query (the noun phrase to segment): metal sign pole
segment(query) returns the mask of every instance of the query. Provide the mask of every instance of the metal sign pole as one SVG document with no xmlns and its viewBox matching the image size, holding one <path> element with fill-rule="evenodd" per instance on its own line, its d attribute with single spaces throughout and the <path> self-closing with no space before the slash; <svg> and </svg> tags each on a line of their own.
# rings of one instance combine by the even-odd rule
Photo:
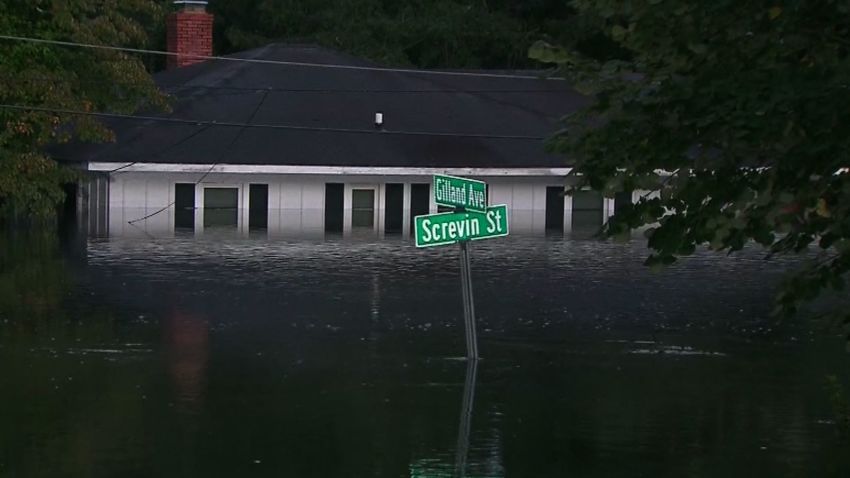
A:
<svg viewBox="0 0 850 478">
<path fill-rule="evenodd" d="M 466 270 L 464 255 L 464 243 L 459 243 L 459 251 L 460 271 L 462 298 L 463 313 L 466 345 L 467 357 L 469 357 L 472 346 L 470 341 L 469 318 L 470 313 L 469 306 L 469 297 L 467 285 Z"/>
<path fill-rule="evenodd" d="M 478 352 L 477 337 L 475 319 L 474 299 L 472 286 L 471 265 L 469 250 L 469 241 L 463 241 L 459 243 L 460 249 L 461 277 L 465 326 L 467 349 L 467 358 L 471 360 L 477 360 L 479 357 Z"/>
<path fill-rule="evenodd" d="M 478 360 L 469 360 L 467 366 L 458 432 L 458 436 L 455 465 L 455 476 L 461 478 L 466 477 L 466 466 L 470 444 L 471 421 L 473 409 Z"/>
<path fill-rule="evenodd" d="M 482 181 L 436 173 L 433 178 L 433 201 L 439 206 L 454 208 L 454 212 L 440 212 L 433 214 L 418 215 L 414 219 L 415 243 L 417 248 L 439 246 L 458 243 L 460 252 L 461 280 L 467 357 L 470 361 L 479 359 L 471 268 L 470 248 L 469 241 L 507 236 L 509 232 L 508 213 L 507 204 L 488 205 L 487 196 L 487 184 Z"/>
</svg>

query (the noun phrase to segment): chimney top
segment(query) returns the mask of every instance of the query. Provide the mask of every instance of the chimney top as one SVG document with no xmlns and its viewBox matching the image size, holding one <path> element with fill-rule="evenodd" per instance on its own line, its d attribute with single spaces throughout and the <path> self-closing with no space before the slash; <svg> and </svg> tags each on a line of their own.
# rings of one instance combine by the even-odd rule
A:
<svg viewBox="0 0 850 478">
<path fill-rule="evenodd" d="M 209 1 L 201 0 L 176 0 L 172 3 L 183 11 L 194 12 L 205 12 Z"/>
<path fill-rule="evenodd" d="M 214 20 L 213 15 L 206 11 L 207 1 L 191 0 L 179 0 L 173 2 L 176 8 L 166 19 L 166 32 L 168 51 L 173 54 L 167 59 L 167 68 L 173 68 L 185 66 L 204 61 L 205 57 L 213 56 L 213 28 Z"/>
</svg>

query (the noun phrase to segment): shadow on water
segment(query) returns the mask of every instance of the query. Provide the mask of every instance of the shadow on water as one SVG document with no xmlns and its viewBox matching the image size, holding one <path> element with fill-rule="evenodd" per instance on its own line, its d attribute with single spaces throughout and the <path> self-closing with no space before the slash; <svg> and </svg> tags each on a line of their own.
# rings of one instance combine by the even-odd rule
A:
<svg viewBox="0 0 850 478">
<path fill-rule="evenodd" d="M 830 374 L 846 385 L 849 371 L 841 340 L 804 322 L 777 323 L 766 318 L 773 287 L 793 261 L 765 263 L 754 250 L 730 259 L 701 253 L 660 275 L 643 268 L 644 245 L 525 237 L 473 244 L 473 269 L 482 358 L 481 363 L 463 361 L 464 343 L 456 247 L 419 251 L 403 240 L 238 238 L 219 236 L 61 242 L 49 233 L 9 233 L 0 242 L 0 476 L 419 476 L 844 476 L 848 471 L 849 444 L 839 441 L 823 379 Z"/>
</svg>

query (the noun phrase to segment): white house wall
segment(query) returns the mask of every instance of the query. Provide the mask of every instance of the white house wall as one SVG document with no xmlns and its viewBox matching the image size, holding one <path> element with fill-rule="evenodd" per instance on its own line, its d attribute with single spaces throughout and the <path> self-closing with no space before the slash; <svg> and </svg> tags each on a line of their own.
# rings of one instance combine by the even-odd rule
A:
<svg viewBox="0 0 850 478">
<path fill-rule="evenodd" d="M 288 235 L 293 234 L 322 235 L 324 231 L 324 214 L 325 182 L 311 179 L 292 180 L 286 181 L 279 178 L 277 182 L 269 182 L 269 223 L 268 230 L 273 234 Z"/>
<path fill-rule="evenodd" d="M 375 234 L 381 234 L 384 222 L 386 183 L 400 183 L 404 185 L 403 234 L 407 236 L 410 217 L 410 184 L 431 182 L 432 176 L 406 175 L 367 175 L 347 176 L 343 175 L 235 174 L 205 174 L 196 172 L 114 172 L 109 179 L 109 234 L 115 236 L 174 235 L 174 219 L 175 183 L 195 183 L 195 233 L 203 233 L 203 218 L 204 190 L 208 187 L 233 187 L 239 189 L 239 231 L 247 233 L 247 212 L 250 206 L 249 184 L 268 184 L 268 232 L 269 236 L 306 235 L 322 236 L 324 232 L 325 188 L 327 183 L 344 183 L 344 233 L 350 233 L 352 189 L 370 188 L 375 190 Z M 517 177 L 479 177 L 488 183 L 489 204 L 507 204 L 513 234 L 541 234 L 545 231 L 547 186 L 564 187 L 564 177 Z M 566 232 L 570 229 L 571 199 L 568 195 L 565 199 L 564 225 Z M 605 201 L 604 217 L 613 213 L 613 201 Z M 430 200 L 430 213 L 438 212 L 432 196 Z"/>
</svg>

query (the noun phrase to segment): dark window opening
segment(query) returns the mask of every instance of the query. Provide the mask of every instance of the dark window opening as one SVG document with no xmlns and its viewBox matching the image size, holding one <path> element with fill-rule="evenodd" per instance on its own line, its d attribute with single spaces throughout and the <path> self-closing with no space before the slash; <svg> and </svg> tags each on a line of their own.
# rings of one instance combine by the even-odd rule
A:
<svg viewBox="0 0 850 478">
<path fill-rule="evenodd" d="M 343 229 L 344 216 L 343 212 L 344 206 L 344 185 L 341 183 L 327 183 L 325 193 L 325 232 L 342 233 Z"/>
<path fill-rule="evenodd" d="M 421 215 L 425 215 L 429 213 L 430 201 L 430 184 L 411 184 L 410 217 L 410 222 L 409 226 L 411 235 L 414 233 L 415 222 L 415 217 Z"/>
<path fill-rule="evenodd" d="M 251 184 L 249 191 L 249 229 L 264 229 L 268 227 L 268 184 Z"/>
<path fill-rule="evenodd" d="M 564 227 L 564 207 L 565 203 L 564 196 L 564 187 L 560 186 L 552 186 L 546 188 L 545 223 L 546 230 L 554 231 L 556 230 L 563 231 Z"/>
<path fill-rule="evenodd" d="M 404 191 L 404 185 L 393 183 L 385 185 L 385 208 L 384 229 L 386 234 L 400 234 L 403 230 L 403 213 Z"/>
<path fill-rule="evenodd" d="M 179 183 L 175 185 L 175 229 L 194 229 L 195 225 L 195 183 Z"/>
<path fill-rule="evenodd" d="M 632 204 L 632 191 L 622 192 L 616 193 L 614 200 L 614 208 L 615 214 L 620 212 L 622 210 L 627 206 Z"/>
</svg>

